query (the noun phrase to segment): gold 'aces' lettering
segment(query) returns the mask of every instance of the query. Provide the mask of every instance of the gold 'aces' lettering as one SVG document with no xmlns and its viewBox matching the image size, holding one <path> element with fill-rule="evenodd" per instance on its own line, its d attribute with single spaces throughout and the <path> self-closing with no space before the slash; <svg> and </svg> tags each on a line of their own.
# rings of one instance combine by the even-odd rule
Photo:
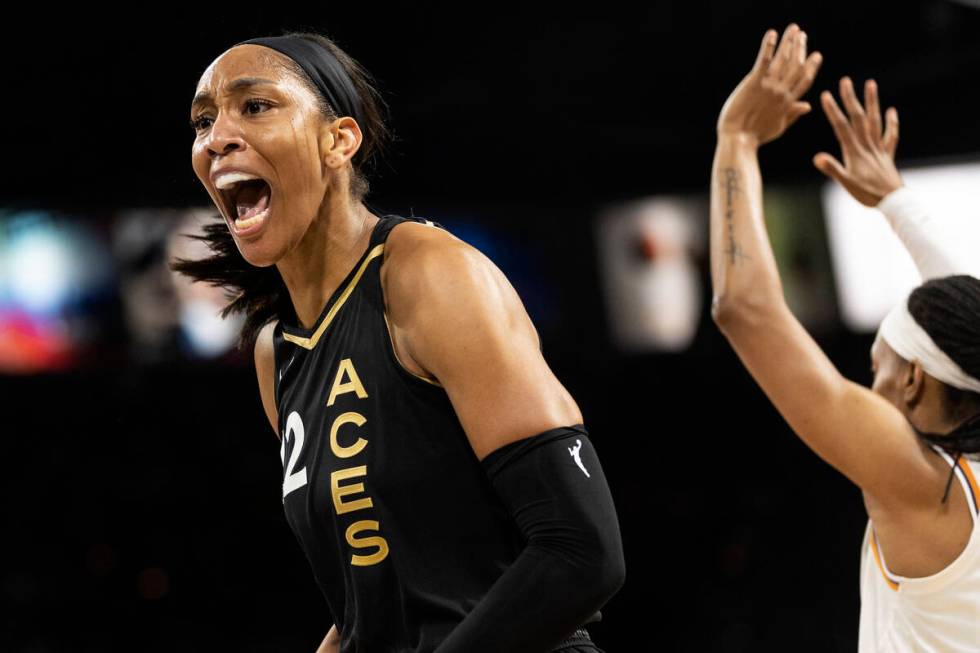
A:
<svg viewBox="0 0 980 653">
<path fill-rule="evenodd" d="M 339 395 L 354 392 L 359 399 L 367 398 L 368 396 L 351 360 L 348 358 L 341 360 L 328 397 L 327 406 L 332 406 Z M 344 381 L 345 375 L 348 380 Z"/>
<path fill-rule="evenodd" d="M 343 497 L 354 494 L 365 493 L 364 483 L 357 483 L 341 486 L 340 481 L 367 475 L 367 466 L 359 466 L 351 468 L 343 469 L 332 472 L 330 478 L 331 492 L 335 509 L 338 515 L 372 507 L 374 503 L 370 497 L 365 497 L 345 502 Z"/>
<path fill-rule="evenodd" d="M 377 547 L 376 551 L 368 555 L 352 554 L 351 564 L 355 566 L 367 566 L 377 564 L 387 557 L 389 550 L 386 540 L 379 535 L 357 538 L 358 534 L 364 531 L 373 531 L 377 533 L 380 525 L 378 521 L 370 520 L 363 520 L 353 523 L 346 531 L 346 539 L 350 546 L 356 549 L 364 549 L 370 547 Z"/>
<path fill-rule="evenodd" d="M 339 458 L 349 458 L 358 454 L 365 448 L 368 442 L 366 439 L 359 437 L 351 446 L 343 446 L 339 443 L 338 436 L 338 432 L 341 426 L 345 424 L 354 424 L 357 428 L 362 426 L 367 422 L 366 418 L 356 412 L 347 412 L 338 416 L 334 421 L 330 430 L 330 443 L 331 451 Z"/>
<path fill-rule="evenodd" d="M 356 553 L 352 553 L 350 561 L 352 566 L 369 566 L 378 564 L 387 558 L 389 551 L 388 543 L 380 533 L 380 522 L 375 520 L 359 520 L 350 525 L 345 532 L 346 541 Z M 335 511 L 339 515 L 372 508 L 373 500 L 367 495 L 364 482 L 343 482 L 367 476 L 367 465 L 362 465 L 333 471 L 330 476 L 330 488 Z M 369 440 L 358 435 L 368 419 L 358 412 L 347 411 L 334 418 L 330 428 L 330 448 L 333 455 L 340 459 L 352 458 L 364 451 Z M 333 406 L 339 396 L 353 392 L 358 399 L 366 399 L 368 394 L 350 358 L 344 358 L 340 362 L 329 393 L 327 406 Z M 346 425 L 344 438 L 347 443 L 355 438 L 351 444 L 343 445 L 340 441 L 340 428 Z"/>
</svg>

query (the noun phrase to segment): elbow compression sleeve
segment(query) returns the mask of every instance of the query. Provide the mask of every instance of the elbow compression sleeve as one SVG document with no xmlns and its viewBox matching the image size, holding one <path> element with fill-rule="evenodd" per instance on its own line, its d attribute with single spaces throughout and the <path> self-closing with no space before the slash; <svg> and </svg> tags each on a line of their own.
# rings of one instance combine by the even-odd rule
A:
<svg viewBox="0 0 980 653">
<path fill-rule="evenodd" d="M 622 545 L 617 515 L 603 471 L 583 425 L 557 428 L 505 446 L 488 455 L 482 464 L 492 484 L 526 542 L 524 550 L 476 606 L 439 647 L 436 653 L 546 653 L 586 622 L 622 585 L 625 573 Z"/>
</svg>

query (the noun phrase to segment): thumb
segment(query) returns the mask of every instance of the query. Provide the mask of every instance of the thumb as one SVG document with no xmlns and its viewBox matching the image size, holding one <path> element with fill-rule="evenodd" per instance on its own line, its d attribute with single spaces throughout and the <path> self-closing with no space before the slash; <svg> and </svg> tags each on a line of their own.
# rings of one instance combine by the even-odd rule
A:
<svg viewBox="0 0 980 653">
<path fill-rule="evenodd" d="M 842 164 L 830 154 L 825 152 L 821 152 L 814 156 L 813 161 L 816 168 L 825 175 L 833 179 L 843 186 L 847 177 L 846 171 Z"/>
<path fill-rule="evenodd" d="M 811 111 L 811 105 L 807 102 L 798 101 L 793 103 L 788 112 L 787 117 L 787 128 L 793 124 L 801 117 Z"/>
</svg>

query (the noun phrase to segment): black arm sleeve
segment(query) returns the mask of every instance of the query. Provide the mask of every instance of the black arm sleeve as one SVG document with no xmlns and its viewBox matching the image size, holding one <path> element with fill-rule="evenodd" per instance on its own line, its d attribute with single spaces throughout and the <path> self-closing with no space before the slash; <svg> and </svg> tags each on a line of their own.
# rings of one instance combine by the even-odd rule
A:
<svg viewBox="0 0 980 653">
<path fill-rule="evenodd" d="M 581 626 L 620 588 L 624 580 L 625 568 L 619 526 L 608 485 L 584 426 L 578 425 L 550 430 L 536 436 L 507 445 L 490 454 L 482 463 L 493 485 L 526 541 L 526 547 L 477 605 L 438 648 L 435 653 L 546 653 Z"/>
</svg>

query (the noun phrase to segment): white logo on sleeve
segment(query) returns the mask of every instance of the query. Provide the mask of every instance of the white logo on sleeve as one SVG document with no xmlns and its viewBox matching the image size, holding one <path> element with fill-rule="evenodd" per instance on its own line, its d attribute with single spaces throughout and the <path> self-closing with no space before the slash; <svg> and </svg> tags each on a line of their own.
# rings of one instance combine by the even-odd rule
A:
<svg viewBox="0 0 980 653">
<path fill-rule="evenodd" d="M 577 438 L 576 442 L 576 446 L 567 448 L 574 459 L 576 463 L 586 476 L 590 478 L 590 474 L 589 473 L 582 462 L 580 455 L 580 451 L 582 446 L 581 440 Z"/>
</svg>

